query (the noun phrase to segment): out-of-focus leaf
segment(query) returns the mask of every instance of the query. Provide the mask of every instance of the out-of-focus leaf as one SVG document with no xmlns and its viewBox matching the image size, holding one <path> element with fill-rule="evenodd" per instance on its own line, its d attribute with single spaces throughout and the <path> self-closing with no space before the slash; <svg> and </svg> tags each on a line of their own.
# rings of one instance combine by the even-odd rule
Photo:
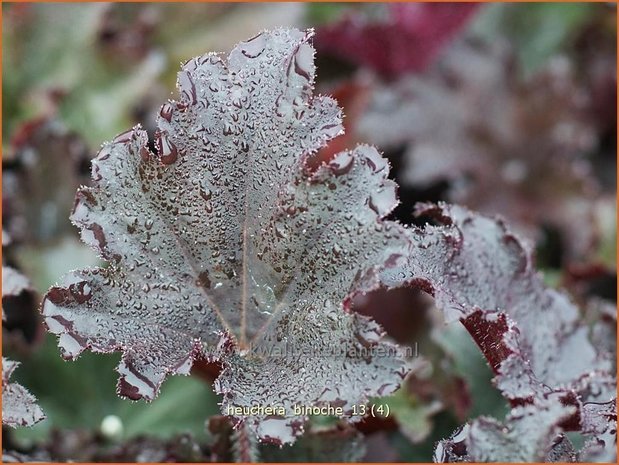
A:
<svg viewBox="0 0 619 465">
<path fill-rule="evenodd" d="M 20 265 L 31 279 L 33 286 L 37 292 L 43 293 L 57 282 L 59 272 L 66 273 L 74 269 L 101 265 L 101 261 L 94 252 L 80 241 L 78 237 L 71 235 L 50 244 L 24 244 L 17 249 L 15 255 L 18 256 Z"/>
<path fill-rule="evenodd" d="M 600 199 L 595 206 L 594 220 L 599 234 L 599 246 L 596 252 L 596 258 L 608 267 L 615 270 L 617 266 L 617 228 L 616 217 L 617 207 L 616 198 L 613 197 Z"/>
<path fill-rule="evenodd" d="M 247 437 L 243 425 L 236 430 L 228 418 L 221 416 L 214 416 L 209 419 L 208 428 L 214 438 L 211 448 L 212 453 L 211 460 L 215 462 L 248 461 L 256 461 L 269 463 L 276 462 L 313 462 L 328 463 L 355 462 L 360 460 L 365 452 L 363 437 L 357 430 L 344 423 L 338 423 L 328 426 L 320 426 L 312 425 L 294 444 L 281 446 L 269 444 L 257 445 L 255 438 Z"/>
<path fill-rule="evenodd" d="M 355 62 L 369 67 L 381 74 L 392 77 L 401 75 L 411 71 L 422 71 L 434 60 L 438 53 L 466 23 L 477 7 L 474 3 L 443 4 L 433 3 L 403 4 L 394 3 L 389 5 L 372 6 L 370 10 L 353 13 L 332 24 L 322 26 L 318 31 L 316 42 L 319 51 L 337 55 L 346 60 Z"/>
<path fill-rule="evenodd" d="M 340 425 L 329 428 L 313 428 L 306 432 L 295 444 L 281 448 L 271 445 L 262 445 L 260 449 L 260 456 L 263 462 L 288 462 L 333 463 L 356 462 L 361 461 L 366 451 L 362 435 L 352 427 L 344 425 Z"/>
<path fill-rule="evenodd" d="M 378 86 L 370 99 L 367 113 L 358 120 L 357 134 L 384 149 L 405 148 L 404 169 L 400 180 L 404 185 L 423 189 L 444 181 L 449 182 L 448 200 L 488 214 L 502 214 L 520 233 L 541 242 L 548 227 L 557 232 L 561 260 L 578 260 L 590 253 L 597 238 L 597 231 L 593 224 L 593 206 L 598 190 L 587 155 L 598 143 L 597 129 L 589 113 L 590 96 L 587 89 L 577 82 L 569 62 L 564 58 L 557 58 L 536 74 L 526 79 L 519 78 L 511 54 L 501 41 L 483 45 L 463 44 L 450 48 L 436 68 L 422 76 L 410 76 L 394 83 Z"/>
<path fill-rule="evenodd" d="M 17 296 L 22 292 L 31 288 L 29 280 L 22 274 L 13 268 L 2 266 L 2 294 L 3 298 L 6 296 Z"/>
<path fill-rule="evenodd" d="M 107 4 L 101 15 L 96 31 L 97 45 L 109 60 L 113 61 L 129 63 L 143 59 L 150 53 L 155 46 L 154 41 L 155 32 L 161 25 L 163 18 L 161 7 L 155 4 L 142 5 L 133 3 L 125 3 L 115 4 Z"/>
<path fill-rule="evenodd" d="M 440 327 L 436 327 L 432 332 L 432 338 L 445 352 L 447 359 L 444 363 L 449 363 L 446 372 L 461 377 L 464 381 L 471 399 L 470 409 L 465 413 L 469 417 L 476 417 L 480 415 L 490 415 L 501 419 L 507 412 L 507 404 L 496 387 L 492 385 L 491 381 L 493 374 L 475 342 L 471 339 L 470 335 L 462 325 L 450 324 Z"/>
<path fill-rule="evenodd" d="M 150 462 L 161 463 L 165 462 L 182 463 L 202 463 L 207 462 L 208 455 L 203 446 L 196 442 L 191 435 L 186 434 L 174 436 L 168 439 L 159 439 L 151 437 L 140 437 L 132 440 L 106 451 L 102 454 L 98 453 L 96 457 L 96 461 L 107 462 Z"/>
<path fill-rule="evenodd" d="M 310 24 L 317 25 L 322 25 L 340 17 L 342 13 L 345 13 L 352 5 L 341 2 L 310 2 L 307 5 L 306 17 Z"/>
<path fill-rule="evenodd" d="M 3 160 L 2 186 L 3 214 L 3 226 L 18 243 L 31 241 L 42 242 L 52 241 L 74 230 L 66 218 L 73 205 L 76 190 L 80 185 L 87 184 L 90 158 L 89 149 L 80 136 L 70 131 L 58 120 L 47 118 L 40 118 L 23 124 L 13 136 L 9 153 Z"/>
<path fill-rule="evenodd" d="M 2 230 L 3 245 L 2 286 L 2 322 L 5 348 L 10 345 L 22 349 L 28 350 L 30 343 L 33 343 L 42 332 L 38 307 L 39 298 L 35 292 L 30 279 L 12 266 L 5 265 L 5 263 L 13 263 L 12 254 L 12 240 L 9 234 Z"/>
<path fill-rule="evenodd" d="M 38 452 L 34 455 L 25 454 L 14 451 L 9 451 L 3 450 L 2 457 L 2 463 L 22 463 L 45 462 L 50 462 L 51 459 L 47 453 L 43 451 Z"/>
<path fill-rule="evenodd" d="M 428 436 L 431 430 L 432 426 L 430 419 L 434 414 L 442 408 L 442 403 L 436 400 L 428 404 L 424 404 L 414 397 L 407 393 L 405 389 L 400 389 L 397 393 L 381 400 L 381 404 L 385 404 L 389 406 L 390 412 L 398 423 L 401 431 L 412 443 L 420 443 Z"/>
<path fill-rule="evenodd" d="M 44 419 L 45 415 L 36 402 L 36 398 L 18 383 L 10 383 L 9 379 L 19 363 L 7 359 L 3 357 L 2 360 L 2 423 L 13 428 L 33 425 Z"/>
<path fill-rule="evenodd" d="M 93 163 L 94 188 L 80 189 L 72 219 L 82 230 L 82 238 L 109 262 L 109 268 L 77 271 L 66 276 L 63 286 L 51 288 L 42 307 L 50 331 L 58 335 L 64 358 L 72 359 L 88 348 L 96 352 L 123 351 L 118 392 L 131 399 L 154 398 L 167 374 L 187 374 L 195 358 L 217 359 L 225 366 L 214 386 L 224 397 L 222 411 L 248 424 L 264 441 L 291 442 L 302 432 L 306 415 L 292 413 L 293 405 L 337 405 L 350 418 L 353 407 L 373 395 L 385 395 L 396 390 L 408 367 L 396 347 L 382 340 L 381 327 L 366 318 L 344 312 L 342 304 L 359 292 L 370 290 L 378 284 L 377 271 L 393 265 L 407 246 L 401 225 L 382 220 L 396 205 L 395 184 L 387 178 L 389 164 L 367 145 L 339 155 L 313 172 L 304 166 L 305 159 L 341 131 L 340 112 L 333 99 L 311 96 L 314 78 L 313 49 L 308 43 L 310 35 L 293 29 L 263 33 L 235 47 L 226 62 L 213 53 L 189 60 L 179 74 L 180 101 L 161 106 L 156 155 L 148 150 L 146 133 L 136 128 L 105 145 Z M 274 413 L 241 413 L 254 405 L 282 407 Z"/>
<path fill-rule="evenodd" d="M 70 128 L 86 138 L 88 143 L 99 145 L 101 140 L 117 132 L 130 122 L 130 111 L 133 105 L 163 71 L 166 62 L 165 56 L 152 50 L 141 60 L 136 60 L 126 69 L 120 70 L 119 66 L 106 59 L 101 50 L 96 50 L 93 38 L 107 8 L 106 4 L 54 5 L 39 4 L 3 6 L 3 58 L 5 64 L 3 76 L 7 78 L 6 87 L 3 79 L 3 94 L 8 97 L 3 103 L 3 114 L 13 115 L 3 122 L 4 134 L 13 134 L 16 124 L 44 115 L 57 115 Z"/>
<path fill-rule="evenodd" d="M 62 463 L 71 462 L 136 463 L 146 462 L 165 463 L 202 463 L 209 462 L 209 457 L 204 447 L 189 434 L 178 434 L 165 438 L 153 436 L 140 436 L 119 442 L 111 442 L 104 436 L 93 430 L 81 429 L 54 429 L 47 440 L 36 445 L 28 455 L 12 452 L 3 457 L 3 462 L 58 462 Z"/>
</svg>

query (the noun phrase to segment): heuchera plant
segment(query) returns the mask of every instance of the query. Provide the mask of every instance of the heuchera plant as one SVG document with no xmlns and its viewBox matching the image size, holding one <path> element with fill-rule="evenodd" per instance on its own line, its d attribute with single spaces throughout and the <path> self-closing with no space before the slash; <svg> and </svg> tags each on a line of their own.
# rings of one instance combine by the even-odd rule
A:
<svg viewBox="0 0 619 465">
<path fill-rule="evenodd" d="M 157 155 L 148 150 L 146 132 L 136 127 L 103 147 L 92 167 L 94 187 L 79 190 L 72 220 L 81 228 L 83 241 L 93 246 L 110 265 L 106 268 L 77 271 L 66 277 L 62 286 L 50 289 L 42 306 L 46 324 L 58 337 L 65 358 L 76 358 L 86 347 L 97 352 L 123 351 L 118 393 L 132 399 L 153 399 L 167 374 L 188 374 L 195 358 L 215 359 L 224 367 L 214 387 L 223 397 L 222 412 L 229 414 L 243 407 L 276 405 L 291 412 L 296 405 L 338 404 L 349 417 L 353 407 L 373 396 L 388 394 L 396 389 L 407 370 L 403 357 L 338 357 L 330 352 L 344 345 L 360 350 L 376 345 L 396 355 L 396 348 L 381 340 L 381 329 L 368 318 L 343 311 L 342 305 L 356 292 L 368 291 L 378 285 L 378 273 L 407 252 L 408 242 L 402 226 L 382 219 L 396 205 L 395 184 L 387 179 L 388 164 L 373 147 L 361 146 L 312 172 L 305 167 L 305 159 L 341 132 L 341 114 L 334 99 L 311 96 L 314 78 L 313 49 L 308 43 L 311 34 L 289 29 L 262 34 L 236 47 L 226 60 L 214 53 L 190 60 L 179 74 L 180 101 L 163 104 L 158 120 Z M 304 417 L 255 415 L 238 417 L 265 441 L 290 442 L 303 431 Z"/>
<path fill-rule="evenodd" d="M 12 361 L 2 357 L 2 424 L 12 427 L 31 426 L 46 418 L 41 408 L 37 405 L 35 397 L 27 391 L 24 387 L 17 383 L 8 382 L 14 370 L 19 366 L 18 362 Z"/>
<path fill-rule="evenodd" d="M 493 419 L 483 417 L 475 420 L 452 438 L 439 444 L 435 460 L 440 461 L 544 461 L 553 458 L 566 461 L 576 457 L 576 452 L 562 431 L 579 431 L 589 438 L 579 455 L 584 461 L 607 460 L 613 456 L 616 439 L 616 386 L 612 355 L 595 349 L 589 340 L 587 327 L 581 320 L 578 310 L 564 294 L 546 287 L 532 265 L 531 251 L 501 222 L 477 215 L 461 207 L 440 205 L 418 205 L 416 213 L 434 218 L 438 226 L 407 230 L 412 243 L 406 266 L 384 271 L 383 281 L 390 286 L 406 283 L 419 286 L 431 293 L 449 321 L 460 320 L 475 340 L 496 375 L 494 383 L 513 407 L 505 426 Z"/>
<path fill-rule="evenodd" d="M 2 357 L 2 424 L 12 427 L 31 426 L 44 419 L 45 415 L 36 402 L 36 398 L 18 383 L 12 383 L 8 380 L 20 363 Z M 31 284 L 27 277 L 12 267 L 2 265 L 2 297 L 15 297 L 26 291 L 31 291 Z M 2 236 L 3 247 L 11 242 L 10 236 L 3 231 Z M 3 305 L 2 312 L 2 322 L 6 320 Z"/>
<path fill-rule="evenodd" d="M 593 348 L 575 306 L 561 293 L 546 288 L 533 268 L 530 251 L 501 223 L 451 205 L 420 205 L 416 213 L 434 218 L 434 225 L 410 229 L 385 218 L 397 204 L 396 184 L 388 179 L 389 165 L 373 147 L 363 146 L 335 155 L 332 160 L 312 169 L 308 159 L 342 131 L 340 111 L 334 99 L 312 96 L 315 69 L 309 32 L 282 29 L 263 33 L 235 47 L 227 58 L 212 53 L 187 61 L 178 75 L 179 100 L 166 102 L 159 112 L 155 154 L 148 147 L 148 136 L 139 126 L 106 143 L 92 164 L 93 187 L 79 189 L 72 218 L 85 240 L 108 264 L 105 268 L 73 271 L 47 293 L 42 306 L 47 328 L 58 337 L 64 358 L 73 359 L 86 349 L 102 353 L 122 351 L 117 392 L 127 398 L 153 400 L 168 374 L 188 374 L 195 359 L 215 360 L 223 367 L 214 387 L 223 397 L 222 412 L 262 440 L 279 444 L 292 442 L 303 433 L 307 416 L 293 414 L 293 406 L 341 406 L 343 417 L 354 422 L 353 406 L 395 391 L 412 366 L 396 346 L 384 340 L 381 328 L 369 318 L 350 312 L 352 297 L 379 287 L 417 286 L 433 295 L 449 320 L 460 320 L 474 337 L 495 373 L 497 386 L 514 407 L 504 423 L 480 417 L 437 446 L 437 460 L 539 460 L 577 455 L 563 431 L 579 431 L 591 437 L 582 454 L 601 454 L 612 448 L 616 419 L 611 358 Z M 243 415 L 250 406 L 282 406 L 286 413 Z"/>
</svg>

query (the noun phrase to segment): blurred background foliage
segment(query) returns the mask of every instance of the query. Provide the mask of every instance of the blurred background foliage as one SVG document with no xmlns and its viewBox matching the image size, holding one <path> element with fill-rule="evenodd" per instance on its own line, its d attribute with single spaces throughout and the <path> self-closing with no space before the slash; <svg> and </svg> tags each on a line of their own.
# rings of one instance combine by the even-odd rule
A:
<svg viewBox="0 0 619 465">
<path fill-rule="evenodd" d="M 23 363 L 13 377 L 35 394 L 48 418 L 34 427 L 9 431 L 4 442 L 25 453 L 44 443 L 54 458 L 94 459 L 87 446 L 109 447 L 140 437 L 168 439 L 185 432 L 208 449 L 212 460 L 223 446 L 221 424 L 205 428 L 205 420 L 219 412 L 217 396 L 212 392 L 213 367 L 197 366 L 190 377 L 175 377 L 165 382 L 160 397 L 150 404 L 119 399 L 115 393 L 117 355 L 84 354 L 77 362 L 63 362 L 53 338 L 41 328 L 37 307 L 41 296 L 65 271 L 99 264 L 93 252 L 81 244 L 68 218 L 76 186 L 89 182 L 89 162 L 101 143 L 139 122 L 152 133 L 157 107 L 173 94 L 177 69 L 188 58 L 210 51 L 229 51 L 236 43 L 264 29 L 280 26 L 313 27 L 317 30 L 318 92 L 334 94 L 347 113 L 347 136 L 332 143 L 340 150 L 365 136 L 354 125 L 372 112 L 371 102 L 376 88 L 391 90 L 410 76 L 423 78 L 432 85 L 448 54 L 464 41 L 486 44 L 506 43 L 511 59 L 489 58 L 512 79 L 525 80 L 535 76 L 557 57 L 567 60 L 576 71 L 577 86 L 563 91 L 577 93 L 584 87 L 589 99 L 585 120 L 595 141 L 578 153 L 578 162 L 587 161 L 586 180 L 595 182 L 594 194 L 579 190 L 581 185 L 556 200 L 568 212 L 567 227 L 596 237 L 586 248 L 571 252 L 562 219 L 549 225 L 535 224 L 542 232 L 530 240 L 537 246 L 538 260 L 551 284 L 566 286 L 583 308 L 593 308 L 591 301 L 615 304 L 616 249 L 615 206 L 616 120 L 615 5 L 586 3 L 490 4 L 472 8 L 452 23 L 430 10 L 414 13 L 377 4 L 319 3 L 235 4 L 19 4 L 3 4 L 3 87 L 2 92 L 3 236 L 4 264 L 17 268 L 32 280 L 30 295 L 2 298 L 7 317 L 3 332 L 3 354 Z M 353 458 L 380 461 L 429 461 L 436 441 L 448 436 L 467 418 L 485 414 L 501 418 L 507 407 L 491 383 L 492 373 L 467 332 L 459 326 L 445 327 L 430 298 L 408 291 L 369 296 L 355 303 L 356 310 L 375 317 L 392 337 L 402 344 L 417 344 L 425 366 L 396 396 L 375 400 L 393 406 L 391 419 L 366 421 L 356 428 L 364 435 L 363 453 Z M 445 186 L 454 180 L 446 179 L 427 186 L 403 183 L 398 218 L 408 223 L 414 201 L 449 199 Z M 291 460 L 301 457 L 337 459 L 313 444 L 313 437 L 289 454 L 265 450 L 265 457 Z M 371 55 L 372 42 L 363 43 L 359 37 L 383 40 L 377 33 L 383 25 L 394 33 L 393 41 L 385 35 L 384 54 L 393 54 L 389 67 Z M 378 146 L 391 160 L 399 181 L 406 143 L 388 141 Z M 108 433 L 102 425 L 111 414 L 121 420 L 122 432 Z M 356 56 L 345 45 L 355 32 L 360 34 L 352 43 L 359 49 Z M 203 454 L 184 454 L 184 460 L 205 459 Z M 126 450 L 114 459 L 138 459 Z M 334 423 L 317 419 L 317 425 Z"/>
</svg>

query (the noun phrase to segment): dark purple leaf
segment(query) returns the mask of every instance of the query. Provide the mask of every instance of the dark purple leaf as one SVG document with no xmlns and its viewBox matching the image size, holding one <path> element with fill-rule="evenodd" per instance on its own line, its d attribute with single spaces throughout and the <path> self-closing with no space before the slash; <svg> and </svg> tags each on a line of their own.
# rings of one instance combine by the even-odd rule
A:
<svg viewBox="0 0 619 465">
<path fill-rule="evenodd" d="M 441 50 L 466 23 L 479 5 L 472 3 L 441 4 L 437 3 L 420 3 L 414 4 L 395 3 L 387 5 L 373 6 L 379 10 L 374 16 L 369 12 L 359 12 L 348 15 L 338 22 L 321 27 L 318 31 L 316 43 L 319 51 L 333 54 L 350 61 L 369 67 L 381 74 L 391 77 L 400 75 L 412 71 L 420 71 L 426 68 L 436 57 Z"/>
</svg>

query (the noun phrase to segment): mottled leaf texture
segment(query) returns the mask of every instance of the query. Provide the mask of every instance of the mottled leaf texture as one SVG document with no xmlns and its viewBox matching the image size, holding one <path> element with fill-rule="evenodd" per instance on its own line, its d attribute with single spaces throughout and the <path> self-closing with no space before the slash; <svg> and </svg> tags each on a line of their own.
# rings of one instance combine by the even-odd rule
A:
<svg viewBox="0 0 619 465">
<path fill-rule="evenodd" d="M 478 344 L 496 375 L 495 384 L 514 407 L 510 415 L 507 428 L 516 431 L 525 423 L 539 427 L 536 434 L 545 437 L 542 427 L 547 424 L 547 431 L 580 431 L 601 441 L 610 450 L 614 450 L 616 438 L 616 386 L 611 355 L 593 346 L 589 338 L 589 330 L 582 320 L 578 309 L 564 294 L 546 287 L 534 268 L 530 251 L 502 222 L 477 215 L 461 207 L 440 205 L 418 205 L 417 214 L 432 218 L 440 225 L 408 230 L 412 243 L 408 263 L 400 269 L 394 268 L 384 272 L 383 281 L 392 286 L 407 282 L 421 287 L 434 295 L 437 305 L 444 310 L 447 320 L 460 320 Z M 482 441 L 479 452 L 494 440 L 496 450 L 508 453 L 499 443 L 507 440 L 500 425 L 481 419 L 471 424 L 470 437 Z M 538 460 L 541 449 L 536 448 L 527 452 L 520 448 L 519 452 Z M 491 459 L 497 461 L 525 460 L 514 455 L 511 460 L 500 454 Z M 489 460 L 490 456 L 473 455 L 475 460 Z M 469 453 L 474 442 L 472 438 L 468 443 Z"/>
<path fill-rule="evenodd" d="M 44 419 L 45 415 L 41 409 L 36 403 L 35 397 L 31 394 L 22 386 L 16 383 L 10 383 L 9 379 L 16 367 L 20 364 L 2 357 L 2 424 L 13 427 L 31 426 Z"/>
<path fill-rule="evenodd" d="M 47 294 L 42 308 L 49 330 L 58 335 L 63 355 L 71 360 L 87 349 L 97 352 L 123 351 L 118 392 L 132 399 L 153 399 L 167 374 L 187 374 L 196 358 L 217 359 L 224 367 L 214 386 L 223 396 L 222 413 L 233 416 L 266 442 L 292 442 L 302 431 L 306 414 L 293 412 L 295 406 L 328 405 L 341 407 L 349 417 L 353 406 L 373 395 L 384 395 L 396 390 L 408 366 L 396 347 L 382 340 L 382 329 L 369 319 L 345 311 L 353 295 L 376 287 L 379 273 L 406 254 L 408 240 L 399 224 L 382 220 L 396 205 L 395 184 L 387 179 L 389 165 L 373 148 L 364 146 L 336 155 L 332 161 L 311 172 L 304 160 L 341 132 L 341 115 L 334 99 L 312 96 L 315 69 L 309 31 L 281 30 L 263 33 L 236 46 L 227 58 L 212 53 L 189 60 L 178 74 L 179 101 L 170 101 L 161 107 L 156 138 L 158 153 L 149 152 L 146 132 L 137 127 L 106 143 L 92 164 L 93 187 L 79 190 L 72 219 L 81 229 L 83 238 L 109 263 L 106 268 L 74 271 Z M 283 407 L 286 412 L 249 412 L 243 408 Z"/>
</svg>

